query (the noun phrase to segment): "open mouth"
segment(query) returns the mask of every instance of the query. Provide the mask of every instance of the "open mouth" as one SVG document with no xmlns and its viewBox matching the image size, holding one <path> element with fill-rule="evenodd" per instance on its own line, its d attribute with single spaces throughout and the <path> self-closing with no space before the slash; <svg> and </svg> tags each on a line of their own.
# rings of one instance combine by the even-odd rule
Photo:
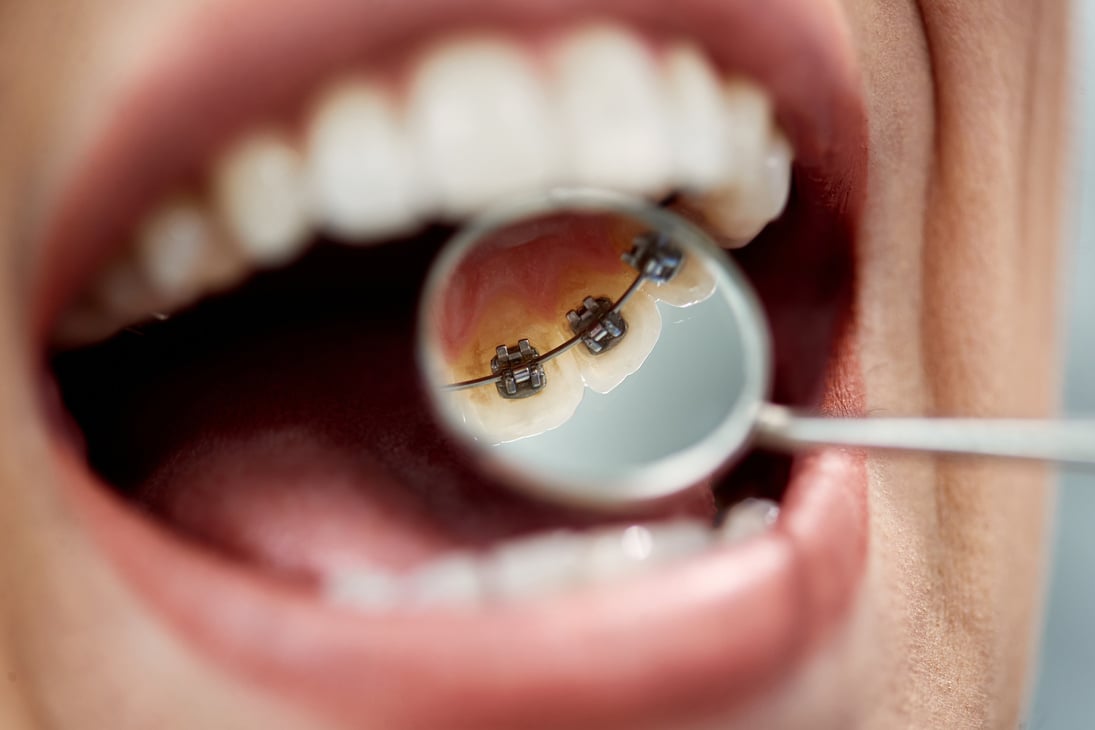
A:
<svg viewBox="0 0 1095 730">
<path fill-rule="evenodd" d="M 91 534 L 150 606 L 201 650 L 251 679 L 336 718 L 383 727 L 603 727 L 695 719 L 746 701 L 791 672 L 846 612 L 865 553 L 862 459 L 824 452 L 798 459 L 757 452 L 715 483 L 633 514 L 607 516 L 533 502 L 462 459 L 423 401 L 413 356 L 415 311 L 424 276 L 440 248 L 467 217 L 509 195 L 561 185 L 589 185 L 641 195 L 691 216 L 728 247 L 760 293 L 772 327 L 775 357 L 773 400 L 809 408 L 854 411 L 858 384 L 848 347 L 854 302 L 854 230 L 863 184 L 863 113 L 838 18 L 790 0 L 758 10 L 745 3 L 520 3 L 414 3 L 387 9 L 383 25 L 352 3 L 326 1 L 304 7 L 283 1 L 257 11 L 244 2 L 201 13 L 159 64 L 152 64 L 76 175 L 47 235 L 33 331 L 42 362 L 58 464 Z M 636 317 L 632 342 L 657 342 L 659 321 Z M 640 357 L 633 354 L 594 377 L 615 384 Z"/>
</svg>

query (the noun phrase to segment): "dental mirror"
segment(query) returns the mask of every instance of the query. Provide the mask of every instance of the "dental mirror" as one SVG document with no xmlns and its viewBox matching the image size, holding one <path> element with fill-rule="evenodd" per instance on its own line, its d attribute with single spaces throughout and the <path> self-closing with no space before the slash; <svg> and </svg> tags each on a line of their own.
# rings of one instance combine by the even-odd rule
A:
<svg viewBox="0 0 1095 730">
<path fill-rule="evenodd" d="M 523 199 L 475 219 L 444 248 L 427 277 L 419 311 L 417 354 L 427 395 L 441 423 L 490 472 L 542 498 L 585 507 L 628 508 L 694 487 L 722 471 L 754 443 L 783 450 L 832 445 L 1028 458 L 1095 465 L 1095 423 L 973 419 L 837 419 L 802 415 L 768 402 L 772 361 L 765 315 L 747 279 L 703 230 L 673 212 L 636 198 L 598 190 L 566 189 Z"/>
</svg>

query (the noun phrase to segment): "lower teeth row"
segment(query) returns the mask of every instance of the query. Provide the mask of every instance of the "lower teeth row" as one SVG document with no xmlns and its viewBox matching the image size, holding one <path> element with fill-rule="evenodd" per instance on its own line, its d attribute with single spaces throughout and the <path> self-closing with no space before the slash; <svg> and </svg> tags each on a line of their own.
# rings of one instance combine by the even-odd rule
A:
<svg viewBox="0 0 1095 730">
<path fill-rule="evenodd" d="M 476 606 L 496 602 L 510 602 L 540 598 L 644 574 L 700 553 L 716 545 L 736 544 L 765 533 L 776 523 L 780 506 L 766 499 L 747 499 L 730 508 L 716 531 L 698 520 L 682 520 L 602 529 L 585 533 L 562 531 L 541 534 L 503 544 L 482 556 L 455 552 L 425 565 L 408 574 L 400 575 L 364 568 L 328 577 L 324 589 L 327 599 L 335 604 L 371 612 Z"/>
</svg>

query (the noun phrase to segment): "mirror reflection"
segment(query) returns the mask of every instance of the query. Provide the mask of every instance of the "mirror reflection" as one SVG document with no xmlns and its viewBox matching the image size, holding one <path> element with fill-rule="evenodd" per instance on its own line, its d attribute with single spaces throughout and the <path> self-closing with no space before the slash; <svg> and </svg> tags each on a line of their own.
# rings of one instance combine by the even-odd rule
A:
<svg viewBox="0 0 1095 730">
<path fill-rule="evenodd" d="M 612 211 L 552 211 L 494 227 L 459 243 L 457 255 L 443 256 L 424 296 L 421 339 L 428 389 L 446 426 L 511 473 L 523 472 L 534 481 L 573 486 L 624 481 L 626 475 L 664 463 L 711 438 L 751 397 L 743 343 L 754 335 L 742 332 L 757 323 L 742 324 L 741 292 L 736 290 L 721 252 L 653 226 L 648 219 Z M 748 424 L 736 426 L 735 438 L 746 438 Z M 693 477 L 695 469 L 677 469 L 676 473 Z"/>
</svg>

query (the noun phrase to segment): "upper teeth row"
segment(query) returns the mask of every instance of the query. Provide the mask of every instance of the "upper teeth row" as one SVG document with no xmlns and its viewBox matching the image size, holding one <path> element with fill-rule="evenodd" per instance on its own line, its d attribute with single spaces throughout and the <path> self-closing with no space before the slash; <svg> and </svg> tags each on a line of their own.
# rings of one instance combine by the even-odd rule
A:
<svg viewBox="0 0 1095 730">
<path fill-rule="evenodd" d="M 233 145 L 215 164 L 207 202 L 191 196 L 166 201 L 138 228 L 137 243 L 102 276 L 82 308 L 72 312 L 57 337 L 74 345 L 102 337 L 157 310 L 174 310 L 210 291 L 238 281 L 253 267 L 281 264 L 299 254 L 317 227 L 349 241 L 371 241 L 410 231 L 432 218 L 461 219 L 508 195 L 559 185 L 589 185 L 654 196 L 676 189 L 704 196 L 698 203 L 710 221 L 732 240 L 748 240 L 781 212 L 789 193 L 791 149 L 773 124 L 769 101 L 759 88 L 743 80 L 721 81 L 708 60 L 690 44 L 677 43 L 657 52 L 635 34 L 611 25 L 581 27 L 559 37 L 542 55 L 532 55 L 514 40 L 486 34 L 448 39 L 415 58 L 405 89 L 371 77 L 345 79 L 328 88 L 309 111 L 301 135 L 270 128 L 255 131 Z"/>
</svg>

